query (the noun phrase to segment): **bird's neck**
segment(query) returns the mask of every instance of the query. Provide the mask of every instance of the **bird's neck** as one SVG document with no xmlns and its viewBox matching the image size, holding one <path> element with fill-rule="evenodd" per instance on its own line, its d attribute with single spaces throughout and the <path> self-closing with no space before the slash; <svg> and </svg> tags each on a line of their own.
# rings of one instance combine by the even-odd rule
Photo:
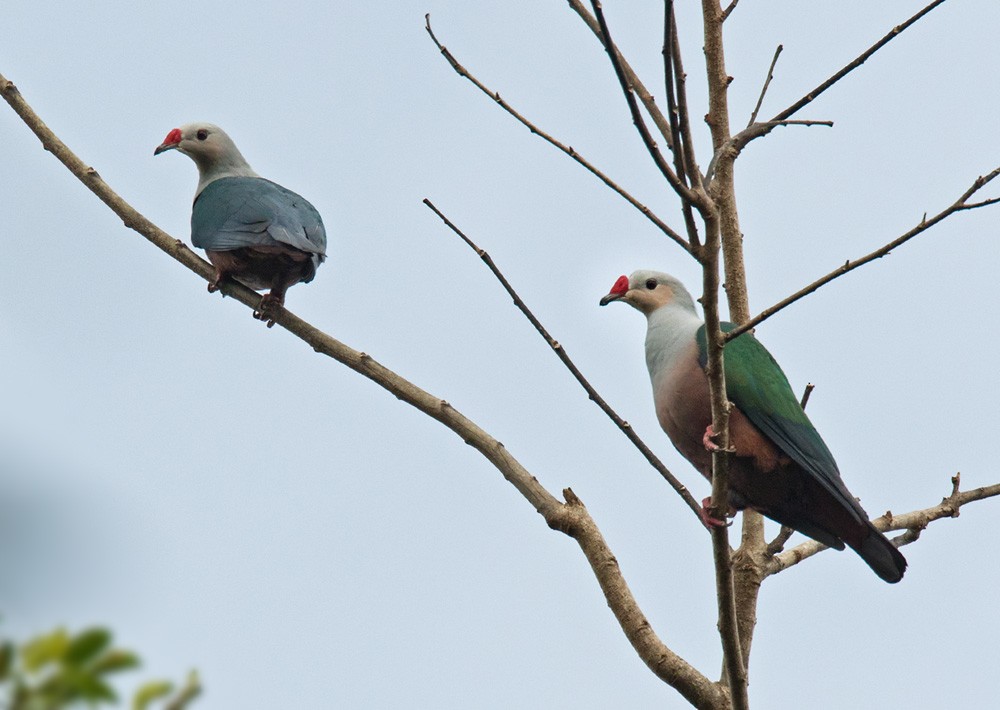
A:
<svg viewBox="0 0 1000 710">
<path fill-rule="evenodd" d="M 199 171 L 199 182 L 196 193 L 196 197 L 212 182 L 221 178 L 234 177 L 260 177 L 250 166 L 239 151 L 235 150 L 222 156 L 212 156 L 210 161 L 201 156 L 192 156 L 196 163 Z"/>
<path fill-rule="evenodd" d="M 658 375 L 671 372 L 678 360 L 689 352 L 695 340 L 697 331 L 704 323 L 697 314 L 673 302 L 661 307 L 647 316 L 647 333 L 645 346 L 647 365 L 651 379 L 655 386 Z"/>
</svg>

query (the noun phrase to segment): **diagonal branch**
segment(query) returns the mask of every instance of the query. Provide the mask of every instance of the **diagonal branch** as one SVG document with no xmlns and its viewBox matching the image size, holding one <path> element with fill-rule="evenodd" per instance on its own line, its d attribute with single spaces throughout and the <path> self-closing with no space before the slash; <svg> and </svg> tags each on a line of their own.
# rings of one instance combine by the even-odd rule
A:
<svg viewBox="0 0 1000 710">
<path fill-rule="evenodd" d="M 676 18 L 671 21 L 672 29 L 671 43 L 672 47 L 672 61 L 676 98 L 676 107 L 683 143 L 685 163 L 685 171 L 693 187 L 698 190 L 703 190 L 703 178 L 697 163 L 687 98 L 686 85 L 686 75 L 682 58 Z"/>
<path fill-rule="evenodd" d="M 634 92 L 620 61 L 620 54 L 612 38 L 605 18 L 600 0 L 592 0 L 592 6 L 603 36 L 606 49 L 625 97 L 635 126 L 656 166 L 672 188 L 682 200 L 691 204 L 704 213 L 708 206 L 704 196 L 686 186 L 667 163 L 650 133 L 636 101 Z"/>
<path fill-rule="evenodd" d="M 961 507 L 969 503 L 1000 495 L 1000 483 L 965 491 L 960 491 L 960 475 L 956 474 L 952 479 L 952 492 L 937 505 L 900 515 L 893 515 L 890 511 L 871 521 L 879 531 L 906 530 L 904 534 L 893 539 L 893 543 L 898 547 L 914 542 L 928 525 L 936 520 L 947 517 L 954 518 L 959 517 Z M 766 576 L 779 573 L 829 548 L 816 541 L 811 540 L 775 556 L 766 571 Z"/>
<path fill-rule="evenodd" d="M 853 261 L 849 260 L 839 267 L 760 313 L 726 334 L 726 342 L 755 327 L 781 310 L 833 280 L 859 267 L 889 254 L 892 250 L 929 229 L 957 212 L 966 211 L 999 203 L 1000 198 L 992 198 L 973 203 L 967 202 L 970 198 L 1000 174 L 1000 166 L 986 175 L 978 177 L 969 188 L 951 205 L 929 219 L 925 214 L 917 226 L 880 248 Z"/>
<path fill-rule="evenodd" d="M 618 52 L 618 59 L 625 73 L 630 84 L 670 148 L 673 148 L 671 129 L 668 121 L 659 108 L 653 97 L 625 58 Z M 606 44 L 597 20 L 586 8 L 581 0 L 568 0 L 569 7 L 576 12 L 605 48 Z"/>
<path fill-rule="evenodd" d="M 829 78 L 793 104 L 775 116 L 772 120 L 779 121 L 789 118 L 855 69 L 860 66 L 880 49 L 938 6 L 943 4 L 946 0 L 934 0 L 903 23 L 894 27 L 884 36 L 860 55 Z"/>
<path fill-rule="evenodd" d="M 684 92 L 684 84 L 673 0 L 665 0 L 664 15 L 664 44 L 662 53 L 664 60 L 664 75 L 668 106 L 675 171 L 685 186 L 701 187 L 701 177 L 698 173 L 693 156 L 693 146 L 690 140 L 690 127 L 686 110 L 686 96 Z M 683 199 L 681 205 L 689 242 L 696 251 L 700 248 L 700 239 L 691 203 Z M 677 97 L 678 92 L 682 97 L 685 110 L 681 110 L 681 102 Z M 677 84 L 675 91 L 675 77 Z"/>
<path fill-rule="evenodd" d="M 480 90 L 496 102 L 499 106 L 533 133 L 566 154 L 589 171 L 638 210 L 664 233 L 687 252 L 691 254 L 691 247 L 683 237 L 663 221 L 645 205 L 640 202 L 570 146 L 565 145 L 546 132 L 540 129 L 516 110 L 496 92 L 490 89 L 460 64 L 447 48 L 440 43 L 431 28 L 428 13 L 425 17 L 425 29 L 443 56 L 457 73 L 471 82 Z"/>
<path fill-rule="evenodd" d="M 756 119 L 763 102 L 765 96 L 773 77 L 775 67 L 780 55 L 783 50 L 783 45 L 778 44 L 769 67 L 768 72 L 757 101 L 747 125 L 749 127 L 756 122 Z"/>
<path fill-rule="evenodd" d="M 613 556 L 596 525 L 572 491 L 565 491 L 566 503 L 559 501 L 498 441 L 444 400 L 434 396 L 377 362 L 369 355 L 349 347 L 283 308 L 273 313 L 276 323 L 320 353 L 334 359 L 377 384 L 398 398 L 443 424 L 483 455 L 544 518 L 549 527 L 573 537 L 587 556 L 608 603 L 633 647 L 650 669 L 698 708 L 720 708 L 723 704 L 723 691 L 680 657 L 658 638 L 638 606 Z M 86 165 L 50 130 L 25 101 L 13 83 L 0 74 L 0 94 L 40 140 L 44 149 L 54 155 L 128 226 L 189 269 L 208 281 L 213 278 L 214 268 L 177 240 L 149 221 L 108 186 L 93 168 Z M 241 284 L 223 282 L 221 291 L 253 309 L 259 305 L 260 295 Z"/>
<path fill-rule="evenodd" d="M 628 588 L 621 580 L 621 573 L 616 559 L 583 504 L 569 488 L 562 491 L 567 503 L 561 506 L 557 515 L 548 520 L 550 526 L 574 538 L 583 550 L 620 625 L 641 658 L 656 675 L 681 693 L 694 707 L 717 710 L 728 709 L 723 689 L 711 681 L 664 645 L 656 636 Z"/>
<path fill-rule="evenodd" d="M 684 501 L 701 521 L 701 507 L 685 486 L 672 474 L 638 435 L 628 422 L 621 418 L 588 381 L 572 361 L 562 345 L 554 339 L 517 293 L 486 251 L 478 246 L 443 214 L 430 200 L 425 198 L 422 202 L 432 211 L 479 256 L 511 297 L 515 305 L 535 328 L 586 392 L 591 400 L 608 416 Z"/>
</svg>

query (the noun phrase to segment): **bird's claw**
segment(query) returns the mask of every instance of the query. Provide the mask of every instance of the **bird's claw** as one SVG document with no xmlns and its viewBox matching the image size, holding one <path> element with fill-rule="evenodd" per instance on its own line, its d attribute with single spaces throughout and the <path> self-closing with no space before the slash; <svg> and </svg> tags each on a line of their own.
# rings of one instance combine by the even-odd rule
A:
<svg viewBox="0 0 1000 710">
<path fill-rule="evenodd" d="M 702 442 L 706 450 L 712 453 L 719 451 L 733 453 L 735 452 L 735 448 L 731 446 L 724 448 L 715 443 L 713 439 L 716 435 L 711 424 L 709 424 L 704 433 Z"/>
<path fill-rule="evenodd" d="M 279 299 L 268 293 L 263 296 L 259 305 L 253 312 L 253 318 L 266 322 L 266 327 L 271 328 L 275 325 L 274 310 L 283 306 L 283 299 Z"/>
<path fill-rule="evenodd" d="M 207 291 L 210 293 L 214 293 L 220 290 L 222 281 L 225 277 L 225 274 L 218 270 L 216 270 L 213 280 L 209 281 L 207 285 Z"/>
<path fill-rule="evenodd" d="M 711 502 L 711 497 L 705 497 L 702 502 L 702 506 L 699 515 L 704 526 L 709 530 L 720 527 L 729 527 L 733 521 L 725 520 L 720 520 L 714 517 L 710 514 Z"/>
</svg>

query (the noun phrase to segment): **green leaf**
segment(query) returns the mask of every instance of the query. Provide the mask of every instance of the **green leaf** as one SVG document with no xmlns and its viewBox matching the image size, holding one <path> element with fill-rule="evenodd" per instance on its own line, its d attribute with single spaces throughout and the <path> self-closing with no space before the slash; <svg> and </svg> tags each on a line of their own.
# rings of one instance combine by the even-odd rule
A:
<svg viewBox="0 0 1000 710">
<path fill-rule="evenodd" d="M 4 641 L 0 647 L 0 682 L 6 681 L 9 675 L 13 662 L 15 652 L 13 644 L 9 641 Z"/>
<path fill-rule="evenodd" d="M 98 677 L 90 675 L 82 675 L 77 680 L 76 689 L 78 698 L 94 703 L 100 701 L 115 702 L 117 699 L 117 694 L 111 687 Z"/>
<path fill-rule="evenodd" d="M 111 632 L 103 628 L 96 627 L 82 631 L 73 638 L 66 651 L 64 661 L 71 665 L 80 666 L 95 658 L 110 645 L 112 638 Z"/>
<path fill-rule="evenodd" d="M 132 710 L 146 710 L 151 702 L 169 695 L 173 689 L 173 685 L 170 681 L 164 680 L 157 680 L 145 683 L 137 689 L 132 701 Z"/>
<path fill-rule="evenodd" d="M 69 637 L 65 629 L 60 628 L 48 634 L 43 634 L 28 641 L 22 646 L 21 655 L 23 666 L 29 673 L 37 671 L 46 665 L 62 659 L 70 643 Z"/>
<path fill-rule="evenodd" d="M 112 649 L 94 661 L 89 668 L 90 672 L 96 675 L 101 675 L 114 672 L 133 669 L 138 667 L 142 664 L 137 654 L 130 651 L 118 649 Z"/>
</svg>

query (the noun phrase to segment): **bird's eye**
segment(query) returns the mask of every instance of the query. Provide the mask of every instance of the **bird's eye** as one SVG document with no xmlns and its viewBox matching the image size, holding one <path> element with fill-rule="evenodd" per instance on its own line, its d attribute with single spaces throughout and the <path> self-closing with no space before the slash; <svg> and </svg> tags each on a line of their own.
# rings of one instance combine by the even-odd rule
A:
<svg viewBox="0 0 1000 710">
<path fill-rule="evenodd" d="M 204 129 L 197 130 L 196 136 L 199 141 L 203 141 L 206 140 L 209 134 L 208 130 Z"/>
<path fill-rule="evenodd" d="M 657 286 L 657 282 L 655 278 L 651 278 L 646 280 L 645 284 L 646 288 L 650 290 L 654 290 Z"/>
</svg>

